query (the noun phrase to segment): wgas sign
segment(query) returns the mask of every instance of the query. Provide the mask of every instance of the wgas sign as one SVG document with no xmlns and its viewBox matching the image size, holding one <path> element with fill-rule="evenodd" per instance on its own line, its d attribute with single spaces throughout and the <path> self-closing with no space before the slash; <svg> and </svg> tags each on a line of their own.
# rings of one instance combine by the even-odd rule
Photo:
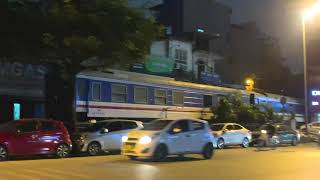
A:
<svg viewBox="0 0 320 180">
<path fill-rule="evenodd" d="M 17 62 L 9 62 L 1 61 L 0 59 L 0 78 L 5 78 L 10 77 L 14 78 L 38 80 L 42 80 L 44 79 L 46 74 L 47 74 L 47 70 L 44 66 L 38 65 L 24 64 Z"/>
</svg>

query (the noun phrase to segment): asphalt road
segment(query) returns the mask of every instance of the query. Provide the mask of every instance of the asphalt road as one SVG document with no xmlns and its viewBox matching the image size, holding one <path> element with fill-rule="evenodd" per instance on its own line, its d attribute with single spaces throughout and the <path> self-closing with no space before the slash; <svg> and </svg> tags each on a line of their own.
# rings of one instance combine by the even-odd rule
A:
<svg viewBox="0 0 320 180">
<path fill-rule="evenodd" d="M 169 158 L 164 162 L 159 163 L 144 161 L 132 161 L 125 157 L 120 155 L 109 155 L 94 157 L 77 157 L 65 159 L 39 159 L 35 160 L 21 159 L 17 159 L 5 162 L 0 162 L 0 180 L 12 180 L 16 179 L 27 180 L 40 180 L 81 179 L 97 179 L 116 180 L 120 179 L 127 180 L 171 180 L 169 179 L 198 180 L 217 180 L 221 179 L 232 180 L 236 179 L 255 180 L 293 180 L 297 179 L 304 180 L 320 180 L 320 147 L 314 144 L 305 144 L 295 147 L 290 146 L 277 148 L 276 150 L 264 149 L 258 151 L 254 148 L 243 149 L 238 147 L 235 147 L 223 150 L 216 150 L 213 160 L 202 160 L 200 156 L 188 156 L 184 158 Z"/>
</svg>

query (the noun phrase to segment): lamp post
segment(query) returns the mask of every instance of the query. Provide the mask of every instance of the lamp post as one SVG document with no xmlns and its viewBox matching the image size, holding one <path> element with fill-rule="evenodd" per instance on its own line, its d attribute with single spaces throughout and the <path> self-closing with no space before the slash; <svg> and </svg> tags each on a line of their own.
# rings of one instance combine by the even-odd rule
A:
<svg viewBox="0 0 320 180">
<path fill-rule="evenodd" d="M 307 73 L 307 56 L 306 37 L 306 22 L 313 18 L 313 17 L 319 13 L 320 13 L 320 0 L 316 2 L 316 4 L 309 9 L 304 12 L 302 19 L 302 32 L 303 50 L 303 55 L 304 73 L 304 92 L 305 100 L 304 98 L 305 108 L 305 119 L 306 131 L 308 134 L 308 126 L 307 126 L 309 118 L 309 113 L 308 94 Z"/>
</svg>

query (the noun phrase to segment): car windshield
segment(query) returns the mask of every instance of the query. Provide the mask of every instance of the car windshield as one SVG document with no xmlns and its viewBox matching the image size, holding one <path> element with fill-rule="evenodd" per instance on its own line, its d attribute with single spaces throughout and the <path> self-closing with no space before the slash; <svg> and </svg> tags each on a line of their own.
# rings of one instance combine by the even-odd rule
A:
<svg viewBox="0 0 320 180">
<path fill-rule="evenodd" d="M 225 124 L 214 124 L 210 126 L 212 131 L 219 131 L 223 129 L 224 125 Z"/>
<path fill-rule="evenodd" d="M 81 128 L 79 128 L 79 132 L 96 132 L 100 130 L 105 124 L 106 123 L 94 123 L 96 124 L 91 124 Z"/>
<path fill-rule="evenodd" d="M 152 121 L 154 122 L 144 124 L 144 128 L 141 130 L 157 131 L 159 131 L 165 128 L 168 124 L 172 122 L 171 120 L 155 120 L 157 121 Z"/>
</svg>

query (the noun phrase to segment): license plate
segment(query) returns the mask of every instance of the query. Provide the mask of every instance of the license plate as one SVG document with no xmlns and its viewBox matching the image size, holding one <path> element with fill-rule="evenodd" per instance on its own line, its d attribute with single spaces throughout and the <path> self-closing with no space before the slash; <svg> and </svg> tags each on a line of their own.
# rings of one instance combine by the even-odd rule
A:
<svg viewBox="0 0 320 180">
<path fill-rule="evenodd" d="M 125 152 L 126 151 L 130 151 L 134 149 L 135 145 L 134 147 L 134 144 L 125 144 L 124 147 Z"/>
</svg>

